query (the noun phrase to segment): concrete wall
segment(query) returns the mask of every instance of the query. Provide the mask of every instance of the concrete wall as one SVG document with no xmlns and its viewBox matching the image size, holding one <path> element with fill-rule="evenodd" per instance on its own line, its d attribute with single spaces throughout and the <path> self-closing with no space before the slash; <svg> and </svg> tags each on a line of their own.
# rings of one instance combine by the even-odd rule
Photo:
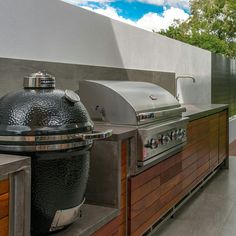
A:
<svg viewBox="0 0 236 236">
<path fill-rule="evenodd" d="M 175 74 L 171 73 L 154 71 L 149 71 L 118 68 L 106 67 L 83 65 L 49 62 L 15 59 L 0 58 L 0 77 L 1 81 L 0 92 L 0 97 L 8 92 L 19 89 L 23 87 L 23 77 L 35 72 L 44 70 L 56 77 L 56 87 L 62 89 L 66 89 L 79 90 L 79 80 L 118 80 L 145 81 L 155 83 L 161 86 L 173 94 L 175 93 Z"/>
<path fill-rule="evenodd" d="M 230 59 L 221 55 L 216 54 L 212 54 L 212 103 L 216 103 L 229 104 L 229 108 L 230 116 L 236 115 L 236 94 L 235 90 L 236 86 L 236 60 Z"/>
<path fill-rule="evenodd" d="M 216 103 L 229 104 L 229 116 L 231 117 L 229 121 L 229 143 L 230 143 L 236 139 L 236 90 L 235 92 L 236 84 L 236 60 L 230 59 L 223 56 L 222 55 L 212 54 L 212 103 Z"/>
<path fill-rule="evenodd" d="M 0 3 L 0 57 L 53 62 L 58 62 L 74 64 L 121 68 L 150 71 L 158 71 L 173 72 L 177 75 L 190 75 L 196 78 L 196 83 L 194 84 L 190 81 L 179 81 L 178 92 L 182 101 L 189 103 L 211 103 L 211 56 L 210 52 L 140 29 L 112 20 L 108 18 L 68 4 L 57 0 L 23 0 L 19 1 L 11 0 L 5 1 L 1 0 Z"/>
</svg>

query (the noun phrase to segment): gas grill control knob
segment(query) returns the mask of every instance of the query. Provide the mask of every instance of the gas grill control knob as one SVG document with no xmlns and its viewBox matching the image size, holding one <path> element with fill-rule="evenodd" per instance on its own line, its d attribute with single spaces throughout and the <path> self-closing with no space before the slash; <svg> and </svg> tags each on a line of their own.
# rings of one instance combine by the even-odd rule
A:
<svg viewBox="0 0 236 236">
<path fill-rule="evenodd" d="M 150 141 L 151 147 L 153 149 L 157 148 L 158 144 L 157 146 L 157 141 L 156 140 L 152 138 Z"/>
<path fill-rule="evenodd" d="M 178 132 L 178 137 L 177 135 L 178 138 L 177 139 L 179 140 L 183 139 L 186 135 L 186 130 L 184 129 L 179 129 Z"/>
<path fill-rule="evenodd" d="M 161 139 L 161 141 L 163 145 L 167 145 L 170 141 L 171 140 L 169 136 L 167 135 L 163 135 Z"/>
<path fill-rule="evenodd" d="M 151 138 L 152 139 L 148 140 L 147 145 L 146 143 L 145 147 L 148 148 L 154 149 L 158 147 L 158 143 L 155 139 Z"/>
<path fill-rule="evenodd" d="M 185 137 L 186 135 L 186 130 L 185 129 L 181 129 L 182 136 Z"/>
<path fill-rule="evenodd" d="M 171 140 L 176 140 L 178 136 L 178 132 L 179 131 L 175 130 L 171 132 Z"/>
</svg>

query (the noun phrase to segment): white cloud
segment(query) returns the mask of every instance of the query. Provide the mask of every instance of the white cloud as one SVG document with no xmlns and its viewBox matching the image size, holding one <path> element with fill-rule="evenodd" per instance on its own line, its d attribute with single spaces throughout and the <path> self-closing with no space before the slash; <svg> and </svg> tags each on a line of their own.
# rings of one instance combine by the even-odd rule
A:
<svg viewBox="0 0 236 236">
<path fill-rule="evenodd" d="M 159 6 L 161 6 L 165 4 L 165 0 L 137 0 L 140 2 L 151 4 Z"/>
<path fill-rule="evenodd" d="M 97 13 L 111 18 L 119 21 L 133 25 L 135 25 L 135 21 L 134 23 L 133 21 L 129 19 L 125 19 L 124 17 L 118 15 L 118 14 L 115 8 L 107 6 L 104 8 L 98 8 L 94 9 L 88 6 L 82 6 L 83 8 Z"/>
<path fill-rule="evenodd" d="M 90 1 L 88 0 L 61 0 L 63 1 L 74 5 L 86 4 Z M 105 3 L 111 2 L 113 0 L 92 0 L 92 2 Z"/>
<path fill-rule="evenodd" d="M 176 7 L 180 7 L 189 8 L 189 0 L 165 0 L 165 5 Z"/>
<path fill-rule="evenodd" d="M 173 23 L 175 19 L 182 20 L 186 20 L 190 16 L 181 9 L 173 7 L 170 8 L 165 10 L 164 11 L 162 15 L 160 15 L 156 13 L 150 12 L 146 14 L 136 22 L 136 25 L 141 28 L 148 30 L 153 30 L 158 31 L 161 29 L 166 29 Z"/>
<path fill-rule="evenodd" d="M 151 4 L 159 6 L 167 6 L 180 7 L 189 8 L 189 0 L 138 0 L 139 2 L 148 3 L 146 4 Z"/>
<path fill-rule="evenodd" d="M 182 8 L 189 8 L 189 0 L 135 0 L 137 1 L 149 4 L 151 4 L 159 6 L 167 6 L 172 7 L 170 6 Z M 89 1 L 93 2 L 102 3 L 107 3 L 116 1 L 114 0 L 62 0 L 62 1 L 70 3 L 74 5 L 78 5 L 82 4 L 83 5 L 88 3 Z M 136 1 L 134 0 L 128 0 L 131 1 Z"/>
<path fill-rule="evenodd" d="M 111 18 L 131 25 L 150 31 L 154 30 L 158 31 L 162 29 L 166 29 L 173 23 L 175 19 L 184 20 L 185 20 L 190 16 L 181 9 L 172 7 L 168 9 L 165 9 L 163 13 L 160 15 L 156 13 L 150 12 L 146 14 L 136 22 L 129 19 L 125 19 L 124 17 L 118 15 L 117 11 L 114 8 L 107 6 L 103 9 L 102 8 L 96 9 L 86 6 L 83 7 L 83 8 Z"/>
<path fill-rule="evenodd" d="M 172 24 L 173 24 L 175 19 L 180 20 L 184 20 L 188 19 L 189 15 L 182 9 L 178 7 L 173 7 L 173 6 L 181 4 L 181 8 L 186 4 L 188 4 L 189 0 L 139 0 L 137 1 L 153 4 L 160 5 L 164 5 L 164 10 L 162 14 L 158 14 L 153 12 L 150 12 L 142 16 L 139 20 L 135 21 L 130 20 L 120 16 L 115 8 L 109 6 L 109 2 L 114 0 L 91 0 L 94 2 L 99 2 L 104 4 L 99 8 L 90 6 L 85 4 L 89 1 L 87 0 L 63 0 L 63 1 L 71 3 L 75 5 L 79 5 L 85 9 L 89 10 L 108 17 L 143 29 L 151 31 L 158 31 L 162 29 L 166 29 Z M 166 7 L 168 4 L 172 7 Z"/>
</svg>

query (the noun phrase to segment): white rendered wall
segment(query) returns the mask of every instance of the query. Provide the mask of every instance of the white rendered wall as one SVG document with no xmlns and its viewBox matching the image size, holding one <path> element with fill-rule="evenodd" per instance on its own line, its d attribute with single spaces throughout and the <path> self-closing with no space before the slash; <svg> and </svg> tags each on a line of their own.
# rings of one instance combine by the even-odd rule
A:
<svg viewBox="0 0 236 236">
<path fill-rule="evenodd" d="M 113 67 L 144 70 L 174 72 L 178 75 L 190 75 L 196 78 L 197 83 L 193 84 L 191 81 L 179 81 L 179 88 L 180 98 L 186 103 L 196 103 L 203 104 L 211 102 L 211 53 L 207 51 L 164 37 L 160 35 L 127 25 L 94 13 L 68 4 L 57 0 L 0 0 L 0 57 L 34 60 L 80 64 Z"/>
</svg>

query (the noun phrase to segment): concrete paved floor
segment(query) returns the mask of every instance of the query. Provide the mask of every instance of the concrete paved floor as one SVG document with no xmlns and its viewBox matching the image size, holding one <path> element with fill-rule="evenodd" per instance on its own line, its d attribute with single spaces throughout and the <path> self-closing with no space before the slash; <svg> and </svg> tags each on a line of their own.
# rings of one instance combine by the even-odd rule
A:
<svg viewBox="0 0 236 236">
<path fill-rule="evenodd" d="M 236 236 L 236 157 L 230 157 L 230 170 L 222 170 L 215 175 L 206 185 L 202 190 L 201 190 L 182 207 L 175 215 L 173 219 L 170 219 L 156 232 L 152 235 L 159 236 Z"/>
</svg>

